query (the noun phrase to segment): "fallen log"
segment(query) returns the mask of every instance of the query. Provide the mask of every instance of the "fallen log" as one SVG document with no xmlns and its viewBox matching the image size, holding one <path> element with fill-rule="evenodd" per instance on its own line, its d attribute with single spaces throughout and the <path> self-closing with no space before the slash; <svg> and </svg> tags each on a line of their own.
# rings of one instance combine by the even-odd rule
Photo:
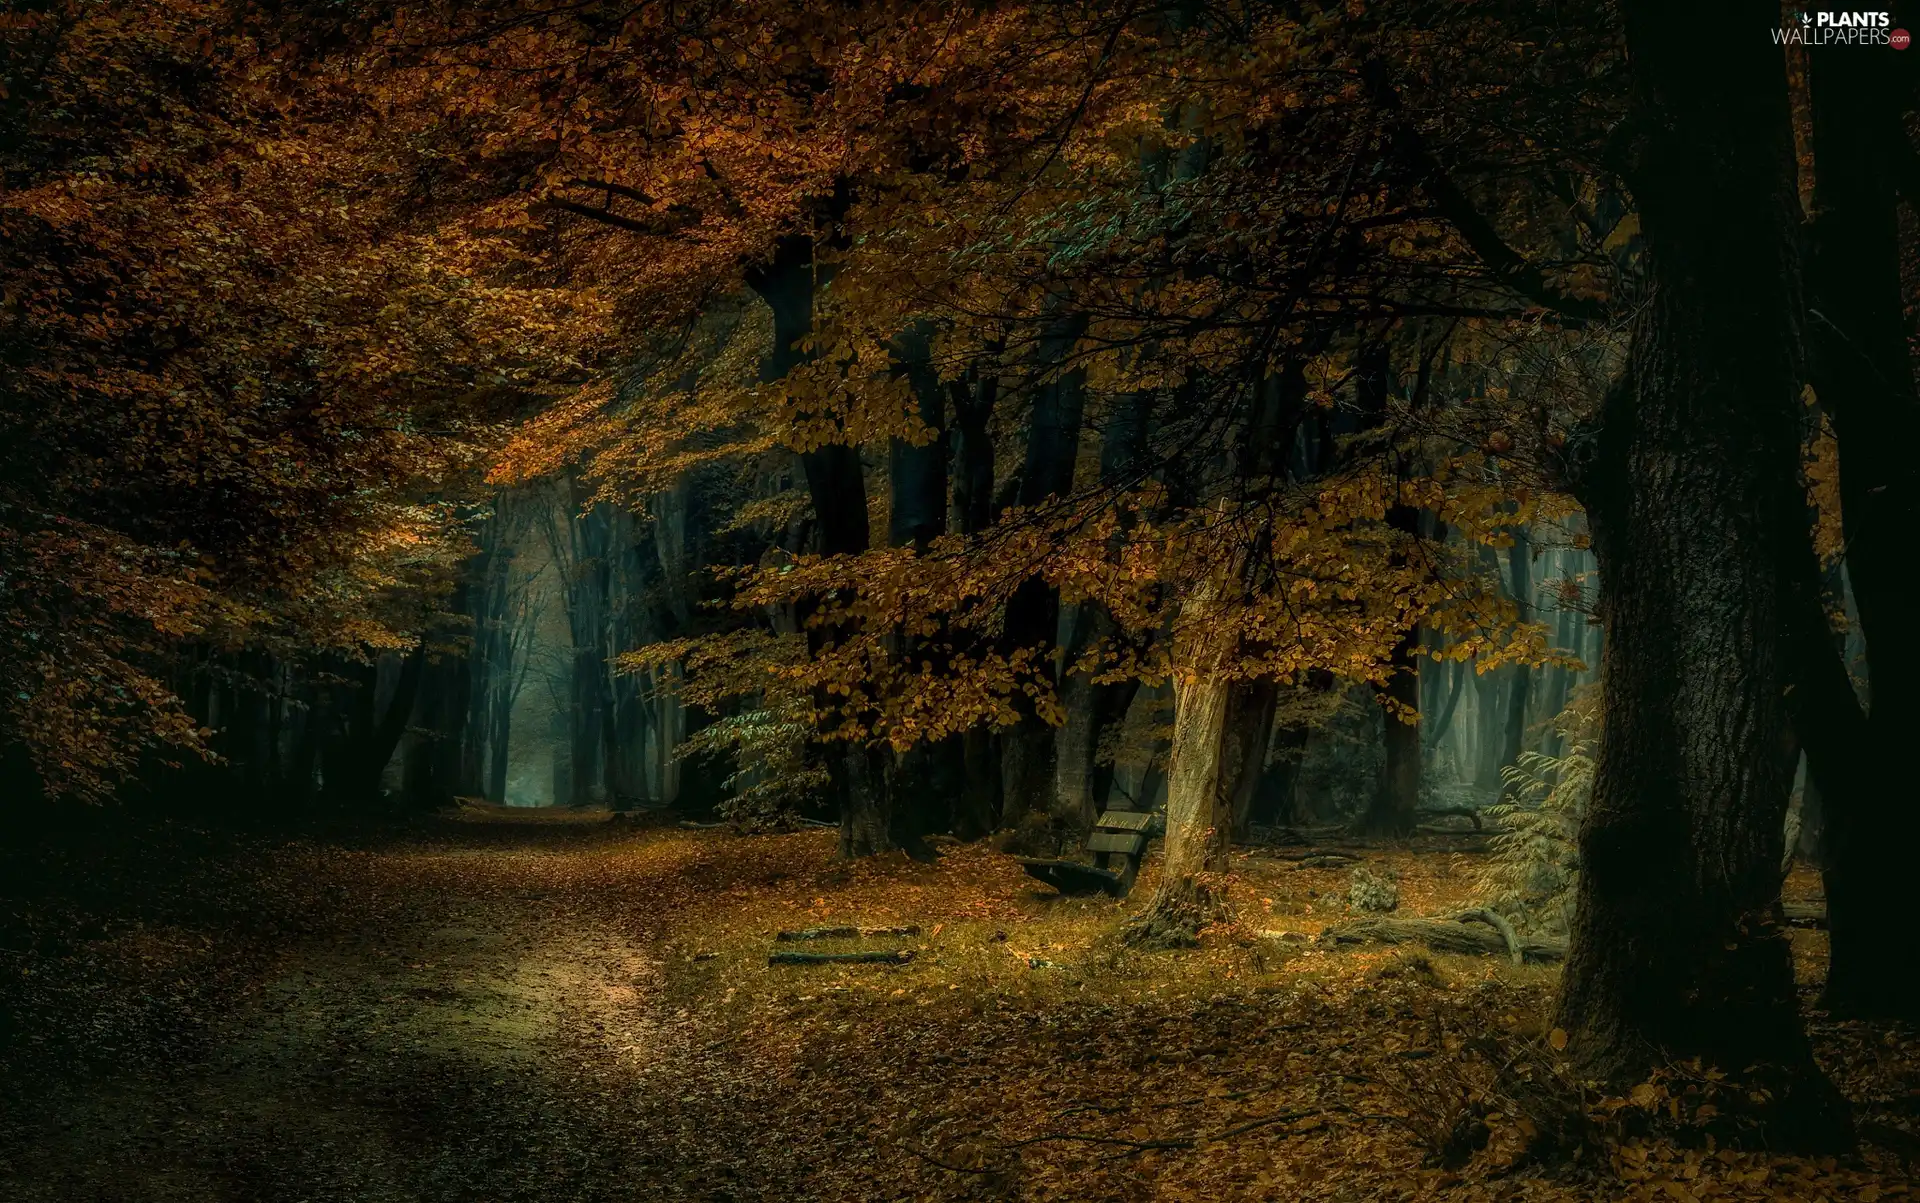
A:
<svg viewBox="0 0 1920 1203">
<path fill-rule="evenodd" d="M 1481 812 L 1474 808 L 1462 806 L 1442 806 L 1438 807 L 1421 807 L 1416 810 L 1416 816 L 1425 817 L 1461 817 L 1471 821 L 1473 831 L 1478 832 L 1482 830 Z"/>
<path fill-rule="evenodd" d="M 1370 943 L 1390 944 L 1417 943 L 1437 952 L 1461 955 L 1512 955 L 1516 944 L 1522 961 L 1534 963 L 1555 962 L 1565 959 L 1565 945 L 1512 939 L 1484 922 L 1476 913 L 1461 918 L 1435 919 L 1369 919 L 1328 927 L 1321 932 L 1316 942 L 1325 947 Z"/>
<path fill-rule="evenodd" d="M 1524 963 L 1524 947 L 1510 923 L 1496 912 L 1483 908 L 1475 908 L 1450 916 L 1454 921 L 1462 923 L 1477 922 L 1493 927 L 1501 936 L 1506 946 L 1513 964 L 1519 965 Z"/>
<path fill-rule="evenodd" d="M 768 958 L 768 965 L 793 965 L 851 963 L 904 964 L 910 962 L 914 956 L 913 950 L 897 950 L 838 953 L 774 952 Z"/>
<path fill-rule="evenodd" d="M 1360 864 L 1360 858 L 1338 853 L 1322 853 L 1282 858 L 1295 861 L 1295 869 L 1341 869 Z"/>
<path fill-rule="evenodd" d="M 907 937 L 920 935 L 920 928 L 914 925 L 904 926 L 879 927 L 834 926 L 820 927 L 796 930 L 783 930 L 776 933 L 776 940 L 782 942 L 837 938 Z"/>
</svg>

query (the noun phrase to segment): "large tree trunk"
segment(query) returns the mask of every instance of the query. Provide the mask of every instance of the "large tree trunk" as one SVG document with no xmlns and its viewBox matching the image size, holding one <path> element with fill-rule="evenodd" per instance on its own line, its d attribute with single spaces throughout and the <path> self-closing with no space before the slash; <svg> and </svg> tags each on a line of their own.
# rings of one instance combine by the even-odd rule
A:
<svg viewBox="0 0 1920 1203">
<path fill-rule="evenodd" d="M 1652 296 L 1637 318 L 1626 376 L 1604 401 L 1597 450 L 1581 482 L 1604 584 L 1606 714 L 1593 793 L 1580 836 L 1581 864 L 1572 945 L 1557 1014 L 1576 1058 L 1597 1076 L 1627 1083 L 1668 1059 L 1696 1057 L 1733 1072 L 1751 1069 L 1765 1082 L 1766 1140 L 1779 1146 L 1838 1147 L 1850 1138 L 1843 1102 L 1814 1064 L 1796 1004 L 1791 955 L 1778 919 L 1788 773 L 1779 756 L 1785 666 L 1780 644 L 1782 555 L 1798 531 L 1799 277 L 1794 244 L 1796 199 L 1781 53 L 1761 40 L 1733 39 L 1705 58 L 1671 34 L 1670 9 L 1647 0 L 1624 6 L 1634 81 L 1630 175 L 1647 244 Z M 1737 7 L 1732 25 L 1760 28 L 1777 19 L 1777 10 L 1753 2 Z"/>
<path fill-rule="evenodd" d="M 1501 740 L 1504 725 L 1501 719 L 1503 702 L 1507 692 L 1501 688 L 1506 669 L 1496 667 L 1481 671 L 1476 664 L 1473 669 L 1474 703 L 1474 721 L 1472 731 L 1472 781 L 1480 790 L 1495 791 L 1501 786 L 1499 776 Z"/>
<path fill-rule="evenodd" d="M 567 724 L 560 734 L 567 746 L 566 792 L 554 796 L 554 804 L 587 805 L 605 801 L 608 716 L 612 706 L 611 649 L 609 645 L 608 607 L 611 593 L 613 519 L 610 506 L 594 504 L 591 493 L 576 473 L 569 473 L 558 485 L 545 514 L 549 550 L 560 576 L 572 651 L 568 690 Z"/>
<path fill-rule="evenodd" d="M 1377 691 L 1383 696 L 1386 712 L 1383 731 L 1384 759 L 1380 778 L 1363 825 L 1367 833 L 1401 838 L 1412 833 L 1417 819 L 1423 763 L 1419 708 L 1419 633 L 1416 627 L 1407 631 L 1393 649 L 1387 683 Z"/>
<path fill-rule="evenodd" d="M 625 811 L 657 795 L 647 772 L 648 703 L 642 692 L 640 674 L 621 670 L 610 675 L 607 708 L 603 716 L 605 757 L 604 774 L 610 808 Z M 651 609 L 648 603 L 647 558 L 643 553 L 633 514 L 623 506 L 610 512 L 608 543 L 609 568 L 605 651 L 609 658 L 655 640 Z"/>
<path fill-rule="evenodd" d="M 1909 907 L 1906 861 L 1920 841 L 1920 806 L 1897 752 L 1920 719 L 1920 647 L 1909 630 L 1911 540 L 1920 525 L 1920 405 L 1916 401 L 1899 273 L 1903 252 L 1899 234 L 1892 155 L 1909 155 L 1894 56 L 1812 54 L 1810 60 L 1816 210 L 1810 278 L 1814 316 L 1809 333 L 1816 390 L 1838 436 L 1847 573 L 1869 658 L 1870 705 L 1857 742 L 1838 748 L 1809 742 L 1809 754 L 1821 797 L 1831 953 L 1824 1002 L 1835 1013 L 1855 1017 L 1920 1016 L 1920 947 L 1900 933 L 1901 917 Z M 1808 631 L 1818 649 L 1832 647 L 1824 632 Z M 1833 699 L 1833 705 L 1857 706 L 1850 693 Z"/>
<path fill-rule="evenodd" d="M 993 733 L 984 726 L 977 726 L 962 732 L 962 784 L 956 799 L 953 820 L 953 832 L 965 840 L 979 839 L 991 833 L 998 824 L 1001 805 L 999 792 L 1000 778 Z"/>
<path fill-rule="evenodd" d="M 1147 909 L 1134 922 L 1133 939 L 1150 944 L 1175 945 L 1191 943 L 1199 930 L 1220 917 L 1226 905 L 1224 875 L 1227 870 L 1232 814 L 1220 788 L 1223 737 L 1232 686 L 1226 679 L 1207 673 L 1176 679 L 1176 705 L 1168 773 L 1167 830 L 1160 883 Z"/>
<path fill-rule="evenodd" d="M 896 437 L 891 440 L 889 451 L 890 498 L 888 540 L 890 547 L 911 547 L 920 553 L 947 530 L 949 438 L 944 389 L 931 359 L 930 332 L 923 322 L 907 329 L 895 341 L 896 368 L 909 380 L 919 420 L 933 434 L 929 440 L 918 444 Z"/>
<path fill-rule="evenodd" d="M 1543 709 L 1547 722 L 1542 744 L 1542 752 L 1551 757 L 1559 757 L 1565 749 L 1564 740 L 1555 721 L 1569 702 L 1576 675 L 1575 670 L 1557 664 L 1549 672 L 1549 685 Z M 1578 656 L 1585 616 L 1572 607 L 1564 607 L 1559 612 L 1554 641 L 1555 649 Z"/>
<path fill-rule="evenodd" d="M 298 712 L 287 776 L 291 793 L 297 806 L 303 809 L 311 806 L 316 796 L 316 780 L 319 771 L 321 746 L 325 731 L 331 721 L 332 690 L 325 687 L 313 687 L 309 689 L 308 704 Z"/>
</svg>

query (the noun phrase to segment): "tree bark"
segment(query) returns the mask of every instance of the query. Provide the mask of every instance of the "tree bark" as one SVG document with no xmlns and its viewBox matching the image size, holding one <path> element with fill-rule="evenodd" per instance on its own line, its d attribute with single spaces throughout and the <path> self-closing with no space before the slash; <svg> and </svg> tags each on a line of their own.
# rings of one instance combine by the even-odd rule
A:
<svg viewBox="0 0 1920 1203">
<path fill-rule="evenodd" d="M 1072 492 L 1085 398 L 1083 372 L 1070 367 L 1034 390 L 1024 463 L 1015 503 L 1031 508 Z M 1051 814 L 1056 752 L 1054 728 L 1038 714 L 1024 692 L 1013 699 L 1020 719 L 1001 733 L 1003 760 L 1003 821 L 1011 822 L 1028 813 Z M 1054 667 L 1054 683 L 1058 683 L 1057 640 L 1059 593 L 1043 576 L 1035 575 L 1020 583 L 1006 606 L 1004 650 L 1032 649 L 1043 663 Z M 1037 349 L 1043 370 L 1054 370 L 1070 356 L 1086 321 L 1083 315 L 1069 314 L 1056 317 Z"/>
<path fill-rule="evenodd" d="M 1391 652 L 1387 679 L 1374 687 L 1386 711 L 1383 768 L 1361 827 L 1370 834 L 1395 837 L 1410 835 L 1416 825 L 1423 761 L 1420 727 L 1420 627 L 1416 624 L 1404 630 Z M 1376 343 L 1362 349 L 1356 365 L 1356 395 L 1362 421 L 1370 426 L 1382 426 L 1387 420 L 1393 373 L 1385 344 Z M 1408 546 L 1420 540 L 1419 509 L 1397 502 L 1387 509 L 1386 524 Z M 1406 479 L 1411 467 L 1407 452 L 1395 451 L 1390 462 L 1395 482 Z M 1401 563 L 1409 553 L 1404 546 L 1393 555 Z"/>
<path fill-rule="evenodd" d="M 1255 797 L 1263 777 L 1278 699 L 1278 684 L 1269 677 L 1237 683 L 1231 694 L 1224 730 L 1222 785 L 1231 817 L 1232 839 L 1243 841 L 1248 837 L 1253 819 Z"/>
<path fill-rule="evenodd" d="M 976 536 L 994 522 L 995 459 L 990 424 L 998 393 L 997 376 L 976 366 L 963 378 L 948 382 L 954 433 L 950 524 L 963 536 Z M 963 839 L 979 839 L 996 829 L 1001 817 L 1001 775 L 995 733 L 984 727 L 973 727 L 961 733 L 961 787 L 954 800 L 953 830 Z"/>
<path fill-rule="evenodd" d="M 1576 674 L 1572 668 L 1556 665 L 1550 671 L 1547 695 L 1543 709 L 1548 723 L 1542 743 L 1542 752 L 1557 759 L 1565 750 L 1564 740 L 1555 721 L 1565 708 L 1570 698 Z M 1578 656 L 1581 630 L 1584 625 L 1584 615 L 1569 606 L 1560 610 L 1556 626 L 1555 649 Z"/>
<path fill-rule="evenodd" d="M 1597 442 L 1579 485 L 1592 523 L 1604 592 L 1606 711 L 1594 789 L 1580 835 L 1581 878 L 1558 1015 L 1576 1057 L 1594 1075 L 1624 1084 L 1668 1058 L 1696 1058 L 1764 1081 L 1764 1138 L 1775 1145 L 1833 1149 L 1851 1140 L 1844 1102 L 1815 1066 L 1797 1008 L 1791 956 L 1777 919 L 1787 778 L 1779 757 L 1785 665 L 1780 643 L 1783 551 L 1800 526 L 1797 479 L 1801 300 L 1794 242 L 1797 204 L 1781 52 L 1762 41 L 1733 40 L 1706 58 L 1670 33 L 1670 10 L 1649 0 L 1624 5 L 1633 84 L 1628 173 L 1646 236 L 1651 298 L 1636 318 L 1627 370 L 1603 403 Z M 1777 20 L 1777 11 L 1757 2 L 1737 6 L 1735 24 L 1760 28 Z"/>
<path fill-rule="evenodd" d="M 924 554 L 934 539 L 946 534 L 949 447 L 944 388 L 931 361 L 931 328 L 919 321 L 894 339 L 895 370 L 908 379 L 920 422 L 934 433 L 929 441 L 918 445 L 897 437 L 890 442 L 888 544 Z M 952 737 L 933 745 L 919 744 L 886 760 L 886 790 L 897 802 L 893 809 L 894 841 L 917 857 L 928 857 L 923 838 L 949 825 L 952 792 L 964 770 L 959 740 Z M 896 630 L 892 637 L 894 654 L 908 663 L 930 656 L 938 661 L 937 672 L 948 664 L 945 655 Z"/>
<path fill-rule="evenodd" d="M 997 827 L 1000 813 L 999 776 L 994 734 L 985 727 L 977 726 L 962 732 L 962 786 L 955 800 L 953 830 L 960 838 L 971 840 L 985 837 Z"/>
<path fill-rule="evenodd" d="M 1229 801 L 1222 790 L 1223 746 L 1233 681 L 1218 672 L 1218 650 L 1206 647 L 1207 616 L 1218 607 L 1204 584 L 1183 609 L 1180 622 L 1189 632 L 1176 634 L 1176 640 L 1189 646 L 1176 649 L 1174 722 L 1169 753 L 1166 834 L 1160 881 L 1146 909 L 1130 924 L 1128 940 L 1151 946 L 1178 946 L 1194 944 L 1199 930 L 1221 917 L 1227 905 L 1224 878 L 1228 865 L 1232 816 Z"/>
<path fill-rule="evenodd" d="M 1908 906 L 1906 861 L 1920 841 L 1920 810 L 1897 753 L 1920 719 L 1920 647 L 1909 632 L 1911 539 L 1920 526 L 1920 466 L 1913 449 L 1920 438 L 1920 403 L 1916 400 L 1900 277 L 1901 247 L 1892 154 L 1911 154 L 1901 114 L 1909 107 L 1888 57 L 1809 55 L 1816 202 L 1810 268 L 1812 369 L 1820 405 L 1832 418 L 1838 442 L 1846 570 L 1868 655 L 1871 700 L 1856 743 L 1808 749 L 1820 797 L 1831 938 L 1824 1004 L 1848 1017 L 1920 1017 L 1920 947 L 1901 936 L 1902 916 Z M 1834 642 L 1823 630 L 1807 629 L 1812 655 L 1829 655 Z M 1851 692 L 1833 704 L 1855 707 Z"/>
<path fill-rule="evenodd" d="M 1115 682 L 1096 682 L 1090 674 L 1070 670 L 1088 649 L 1112 638 L 1118 631 L 1105 607 L 1091 599 L 1080 601 L 1068 625 L 1068 640 L 1063 652 L 1062 704 L 1068 719 L 1056 736 L 1055 814 L 1086 833 L 1110 801 L 1113 761 L 1100 761 L 1099 748 L 1108 733 L 1121 723 L 1138 688 L 1138 680 L 1131 677 Z M 1101 443 L 1100 484 L 1120 489 L 1141 470 L 1154 398 L 1150 391 L 1140 390 L 1123 397 L 1108 416 Z"/>
<path fill-rule="evenodd" d="M 816 262 L 812 238 L 792 234 L 779 240 L 772 260 L 747 272 L 747 284 L 770 306 L 774 321 L 773 350 L 759 371 L 762 382 L 778 381 L 811 356 L 801 343 L 813 330 L 813 306 L 825 270 Z M 802 467 L 815 514 L 818 549 L 822 555 L 859 555 L 871 546 L 864 477 L 857 447 L 838 441 L 801 454 Z M 841 854 L 847 857 L 864 856 L 892 849 L 890 800 L 885 791 L 886 772 L 879 753 L 860 742 L 827 740 L 823 751 L 841 814 Z M 817 658 L 844 634 L 826 625 L 806 624 L 809 656 Z M 831 710 L 834 700 L 822 690 L 814 700 L 818 710 Z"/>
<path fill-rule="evenodd" d="M 1524 746 L 1533 674 L 1531 666 L 1519 662 L 1511 667 L 1505 716 L 1504 738 L 1501 752 L 1502 792 L 1506 792 L 1504 770 L 1517 765 Z M 1525 529 L 1516 527 L 1512 532 L 1513 542 L 1508 551 L 1509 567 L 1509 590 L 1516 607 L 1518 622 L 1525 623 L 1533 621 L 1531 561 L 1531 541 Z"/>
<path fill-rule="evenodd" d="M 1447 692 L 1436 717 L 1424 735 L 1431 749 L 1437 751 L 1449 734 L 1469 670 L 1462 661 L 1446 661 Z"/>
<path fill-rule="evenodd" d="M 909 380 L 920 422 L 933 432 L 931 440 L 917 445 L 897 437 L 891 440 L 889 452 L 890 497 L 888 543 L 895 547 L 911 547 L 920 553 L 947 529 L 949 437 L 944 390 L 931 359 L 930 330 L 921 322 L 903 332 L 895 341 L 896 369 Z"/>
</svg>

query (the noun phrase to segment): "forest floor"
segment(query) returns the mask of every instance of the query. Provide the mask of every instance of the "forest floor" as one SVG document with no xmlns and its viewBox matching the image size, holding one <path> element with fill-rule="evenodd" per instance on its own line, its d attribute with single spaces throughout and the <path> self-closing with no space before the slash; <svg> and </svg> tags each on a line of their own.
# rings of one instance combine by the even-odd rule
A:
<svg viewBox="0 0 1920 1203">
<path fill-rule="evenodd" d="M 1513 1075 L 1555 1080 L 1548 1012 L 1556 970 L 1379 948 L 1323 950 L 1307 939 L 1337 914 L 1347 872 L 1255 853 L 1238 858 L 1233 889 L 1243 916 L 1185 952 L 1131 953 L 1116 934 L 1153 885 L 1151 862 L 1132 903 L 1057 898 L 988 846 L 948 846 L 936 863 L 834 861 L 831 831 L 757 837 L 635 826 L 600 815 L 475 811 L 403 824 L 268 833 L 90 815 L 14 836 L 0 852 L 0 1201 L 173 1201 L 1147 1199 L 1901 1199 L 1920 1127 L 1920 1042 L 1910 1030 L 1814 1021 L 1817 1051 L 1872 1136 L 1855 1159 L 1814 1161 L 1633 1136 L 1635 1113 L 1680 1109 L 1656 1082 L 1625 1103 L 1588 1100 L 1602 1135 L 1575 1169 L 1529 1166 L 1522 1155 L 1545 1107 Z M 1344 849 L 1401 875 L 1402 914 L 1433 914 L 1470 901 L 1481 856 L 1437 847 Z M 912 949 L 910 964 L 768 966 L 770 950 Z M 913 936 L 776 945 L 776 930 L 838 924 L 918 927 Z M 1795 948 L 1806 983 L 1818 980 L 1824 935 L 1797 930 Z M 1447 1146 L 1477 1103 L 1486 1147 Z M 1789 893 L 1817 892 L 1817 877 L 1800 872 Z"/>
</svg>

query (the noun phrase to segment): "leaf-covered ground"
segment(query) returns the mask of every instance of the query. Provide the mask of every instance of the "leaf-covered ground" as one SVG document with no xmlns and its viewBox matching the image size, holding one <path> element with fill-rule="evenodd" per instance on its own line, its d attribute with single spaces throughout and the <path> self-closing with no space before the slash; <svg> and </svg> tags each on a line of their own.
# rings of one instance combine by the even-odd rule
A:
<svg viewBox="0 0 1920 1203">
<path fill-rule="evenodd" d="M 1348 872 L 1251 854 L 1236 869 L 1243 919 L 1186 953 L 1132 954 L 1114 938 L 1129 905 L 1056 898 L 987 846 L 948 846 L 938 862 L 835 863 L 831 832 L 759 837 L 637 827 L 598 816 L 475 812 L 398 827 L 251 834 L 87 816 L 15 836 L 0 859 L 0 1200 L 330 1200 L 1403 1199 L 1880 1199 L 1904 1197 L 1920 1108 L 1920 1044 L 1908 1030 L 1815 1023 L 1820 1054 L 1855 1103 L 1869 1139 L 1855 1160 L 1813 1162 L 1635 1136 L 1656 1114 L 1699 1114 L 1680 1074 L 1624 1103 L 1588 1100 L 1597 1151 L 1572 1171 L 1527 1164 L 1545 1106 L 1516 1080 L 1557 1081 L 1546 1018 L 1554 971 L 1384 949 L 1326 952 L 1311 944 Z M 1344 851 L 1400 874 L 1403 913 L 1433 914 L 1471 899 L 1477 855 L 1435 848 Z M 911 948 L 908 965 L 767 966 L 776 930 L 835 924 L 918 927 L 916 936 L 808 942 L 809 951 Z M 1795 933 L 1805 975 L 1819 973 L 1821 934 Z M 1817 878 L 1799 873 L 1789 893 L 1817 892 Z"/>
</svg>

